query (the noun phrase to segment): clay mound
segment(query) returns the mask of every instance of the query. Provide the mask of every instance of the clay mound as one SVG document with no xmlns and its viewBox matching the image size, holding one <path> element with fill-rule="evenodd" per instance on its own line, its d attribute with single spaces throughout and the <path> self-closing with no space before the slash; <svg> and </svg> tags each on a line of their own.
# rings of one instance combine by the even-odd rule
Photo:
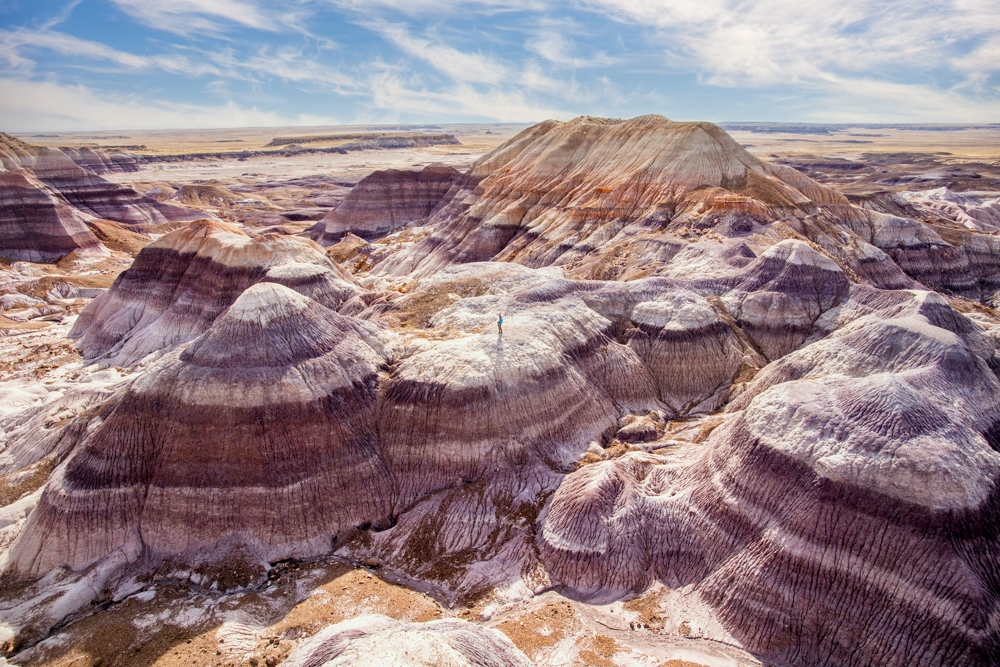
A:
<svg viewBox="0 0 1000 667">
<path fill-rule="evenodd" d="M 403 623 L 381 615 L 365 615 L 330 626 L 297 647 L 284 664 L 290 667 L 318 667 L 325 664 L 334 664 L 344 667 L 370 665 L 405 665 L 409 667 L 530 667 L 533 663 L 501 632 L 460 620 L 442 620 L 423 623 Z"/>
<path fill-rule="evenodd" d="M 102 250 L 102 245 L 86 225 L 92 219 L 68 204 L 65 199 L 52 192 L 35 178 L 19 170 L 13 171 L 0 171 L 0 254 L 8 258 L 39 262 L 55 262 L 75 250 Z"/>
<path fill-rule="evenodd" d="M 376 377 L 386 358 L 379 332 L 371 325 L 341 316 L 289 288 L 272 282 L 251 286 L 190 346 L 166 356 L 129 389 L 95 432 L 52 477 L 32 518 L 33 528 L 22 535 L 11 556 L 15 569 L 27 574 L 41 573 L 61 564 L 76 569 L 121 551 L 132 561 L 141 554 L 150 559 L 181 554 L 185 560 L 224 560 L 227 547 L 239 547 L 266 562 L 327 551 L 338 535 L 362 523 L 389 516 L 394 497 L 392 480 L 376 454 Z M 95 502 L 105 509 L 94 513 Z"/>
<path fill-rule="evenodd" d="M 493 259 L 523 263 L 530 266 L 569 265 L 582 260 L 601 261 L 594 253 L 614 238 L 662 228 L 672 222 L 676 228 L 693 218 L 722 217 L 737 210 L 771 220 L 826 201 L 847 204 L 843 197 L 789 168 L 763 163 L 749 153 L 718 127 L 707 123 L 676 123 L 659 116 L 645 116 L 625 121 L 581 117 L 567 123 L 548 121 L 530 128 L 479 160 L 429 220 L 440 225 L 435 234 L 409 251 L 386 262 L 383 270 L 399 275 L 410 273 L 425 275 L 450 264 Z M 645 235 L 643 240 L 662 249 L 664 242 L 654 235 Z"/>
<path fill-rule="evenodd" d="M 954 193 L 946 187 L 922 192 L 903 193 L 904 201 L 919 211 L 948 219 L 961 225 L 970 231 L 988 233 L 1000 232 L 1000 193 L 991 193 L 987 196 L 965 193 Z"/>
<path fill-rule="evenodd" d="M 732 289 L 722 299 L 727 310 L 768 361 L 777 359 L 800 347 L 812 336 L 824 336 L 835 328 L 836 321 L 822 316 L 832 311 L 847 298 L 850 284 L 843 271 L 831 260 L 802 241 L 788 240 L 772 246 L 745 270 Z"/>
<path fill-rule="evenodd" d="M 844 332 L 810 345 L 768 366 L 731 407 L 731 418 L 713 434 L 705 451 L 680 469 L 656 457 L 632 454 L 613 462 L 596 463 L 568 476 L 555 495 L 538 537 L 544 560 L 555 577 L 584 598 L 609 599 L 658 579 L 673 588 L 693 583 L 700 598 L 715 609 L 732 635 L 751 651 L 788 664 L 988 664 L 1000 642 L 988 619 L 998 612 L 991 572 L 1000 548 L 991 536 L 997 515 L 1000 457 L 992 442 L 1000 393 L 994 349 L 937 295 L 925 293 L 887 293 L 858 288 L 844 306 L 851 322 Z M 903 619 L 924 618 L 919 634 Z"/>
<path fill-rule="evenodd" d="M 221 559 L 236 545 L 266 560 L 325 553 L 344 530 L 357 525 L 389 526 L 418 501 L 482 480 L 499 479 L 492 523 L 502 534 L 487 548 L 501 551 L 525 544 L 524 523 L 502 528 L 502 515 L 514 511 L 502 494 L 535 497 L 552 489 L 592 441 L 603 441 L 617 430 L 620 410 L 657 411 L 668 416 L 715 409 L 725 401 L 737 372 L 760 357 L 709 300 L 669 280 L 601 284 L 567 281 L 512 264 L 473 265 L 449 271 L 408 297 L 419 304 L 432 288 L 451 294 L 461 284 L 491 284 L 510 293 L 469 295 L 434 315 L 428 325 L 451 336 L 392 355 L 374 325 L 337 314 L 301 292 L 331 270 L 320 247 L 298 238 L 251 239 L 220 223 L 204 222 L 164 237 L 145 249 L 131 270 L 85 312 L 82 346 L 114 343 L 114 360 L 128 359 L 201 332 L 190 345 L 166 354 L 141 376 L 53 479 L 17 548 L 18 571 L 38 575 L 61 565 L 80 569 L 118 552 L 188 559 Z M 407 564 L 417 572 L 435 568 L 433 547 L 415 559 L 411 539 L 437 539 L 404 529 L 383 531 L 387 550 L 408 553 Z M 339 492 L 304 509 L 296 491 L 307 468 Z M 290 512 L 306 512 L 310 520 L 261 519 L 259 508 L 288 505 Z M 816 262 L 795 264 L 807 250 L 794 248 L 780 256 L 789 267 L 825 271 Z M 257 278 L 219 316 L 213 313 L 226 299 L 224 289 Z M 494 313 L 504 307 L 514 327 L 501 339 L 493 331 Z M 201 516 L 204 528 L 184 530 L 190 516 Z M 115 343 L 120 321 L 134 327 Z M 246 507 L 246 518 L 233 518 L 231 507 Z M 460 567 L 450 585 L 464 586 Z M 93 501 L 114 510 L 92 513 Z M 153 265 L 161 271 L 158 282 L 147 273 Z M 746 271 L 747 280 L 761 272 L 754 266 Z M 332 465 L 345 473 L 331 478 Z M 531 471 L 522 479 L 510 471 Z M 440 539 L 459 539 L 446 531 Z"/>
<path fill-rule="evenodd" d="M 741 267 L 741 247 L 750 242 L 758 250 L 792 237 L 814 244 L 846 270 L 851 280 L 887 289 L 926 288 L 947 291 L 987 305 L 1000 303 L 1000 238 L 995 234 L 996 204 L 990 198 L 932 193 L 909 202 L 898 195 L 848 199 L 790 167 L 758 161 L 718 127 L 707 123 L 676 123 L 655 115 L 623 121 L 582 117 L 564 124 L 551 120 L 528 129 L 484 157 L 458 179 L 422 224 L 430 233 L 416 244 L 402 244 L 374 259 L 376 274 L 425 277 L 451 265 L 487 260 L 516 262 L 532 267 L 561 266 L 575 277 L 604 280 L 632 280 L 652 275 L 719 277 Z"/>
<path fill-rule="evenodd" d="M 197 217 L 196 212 L 163 204 L 141 196 L 132 189 L 110 183 L 80 166 L 59 149 L 35 147 L 0 133 L 0 219 L 0 246 L 5 257 L 53 263 L 75 249 L 101 249 L 100 241 L 86 228 L 87 223 L 97 219 L 111 220 L 141 233 L 165 224 L 190 221 Z"/>
<path fill-rule="evenodd" d="M 239 201 L 245 197 L 236 194 L 221 186 L 216 185 L 184 184 L 166 200 L 174 201 L 186 206 L 208 206 L 215 207 Z"/>
<path fill-rule="evenodd" d="M 442 164 L 432 164 L 418 171 L 398 170 L 393 169 L 374 172 L 360 181 L 338 207 L 329 213 L 314 229 L 317 241 L 324 245 L 332 245 L 349 233 L 368 240 L 384 235 L 409 223 L 427 218 L 446 194 L 459 176 L 457 170 Z"/>
<path fill-rule="evenodd" d="M 248 287 L 262 281 L 281 283 L 334 309 L 360 291 L 353 279 L 330 261 L 319 246 L 301 238 L 273 235 L 250 237 L 236 227 L 205 219 L 164 236 L 141 249 L 132 266 L 120 275 L 109 290 L 87 305 L 69 334 L 87 360 L 102 359 L 102 363 L 130 364 L 153 352 L 191 340 L 206 330 L 225 309 Z"/>
</svg>

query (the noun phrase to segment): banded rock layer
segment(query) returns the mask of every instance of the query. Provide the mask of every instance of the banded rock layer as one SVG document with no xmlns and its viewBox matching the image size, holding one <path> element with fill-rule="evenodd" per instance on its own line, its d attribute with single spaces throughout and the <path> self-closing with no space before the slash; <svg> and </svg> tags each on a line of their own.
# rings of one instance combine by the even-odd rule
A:
<svg viewBox="0 0 1000 667">
<path fill-rule="evenodd" d="M 310 293 L 289 279 L 305 274 L 311 286 L 332 273 L 319 249 L 307 241 L 285 237 L 249 239 L 218 223 L 198 223 L 149 245 L 109 291 L 90 304 L 74 329 L 86 354 L 108 354 L 118 362 L 195 339 L 154 363 L 126 393 L 108 417 L 55 474 L 14 554 L 19 571 L 39 574 L 61 565 L 80 569 L 121 550 L 153 559 L 201 551 L 208 555 L 229 538 L 269 561 L 324 552 L 337 536 L 360 524 L 390 525 L 409 506 L 432 493 L 517 468 L 566 471 L 592 441 L 615 431 L 619 411 L 658 409 L 672 416 L 722 405 L 740 368 L 762 363 L 752 344 L 703 296 L 670 280 L 610 284 L 531 280 L 531 274 L 509 277 L 513 293 L 465 299 L 436 315 L 435 327 L 458 333 L 457 338 L 393 352 L 395 345 L 371 324 L 330 310 L 344 303 L 344 292 L 331 292 L 329 281 Z M 746 268 L 744 284 L 764 284 L 792 301 L 813 299 L 782 278 L 809 270 L 832 275 L 813 281 L 835 285 L 837 273 L 817 261 L 802 261 L 816 251 L 793 240 Z M 482 334 L 501 298 L 518 327 L 506 339 Z M 320 476 L 315 483 L 342 491 L 322 501 L 299 476 L 307 470 Z M 87 508 L 99 492 L 113 512 L 93 513 Z M 265 507 L 285 506 L 290 514 L 264 520 Z M 226 287 L 237 289 L 250 283 L 227 307 Z M 185 517 L 202 516 L 198 529 L 185 528 Z M 616 337 L 635 318 L 634 333 Z M 224 510 L 239 506 L 246 517 Z M 353 511 L 352 499 L 366 499 Z"/>
<path fill-rule="evenodd" d="M 405 225 L 428 217 L 447 193 L 459 175 L 457 171 L 443 164 L 432 164 L 419 171 L 394 170 L 377 171 L 361 180 L 351 191 L 341 204 L 316 225 L 313 232 L 320 243 L 327 245 L 337 242 L 348 233 L 367 239 L 382 236 Z"/>
<path fill-rule="evenodd" d="M 693 271 L 718 275 L 731 270 L 744 254 L 744 244 L 767 247 L 789 237 L 813 242 L 860 281 L 887 289 L 919 287 L 947 291 L 991 306 L 1000 300 L 1000 238 L 994 234 L 995 204 L 935 194 L 925 198 L 891 195 L 852 201 L 790 167 L 759 161 L 718 127 L 707 123 L 676 123 L 656 115 L 621 121 L 582 117 L 566 123 L 547 121 L 526 130 L 481 159 L 447 193 L 425 222 L 430 234 L 421 241 L 381 259 L 375 272 L 395 276 L 426 276 L 453 264 L 491 260 L 518 262 L 532 267 L 561 266 L 577 277 L 628 280 L 651 275 L 684 276 Z"/>
<path fill-rule="evenodd" d="M 141 196 L 132 189 L 108 182 L 81 166 L 59 149 L 35 147 L 0 132 L 0 254 L 10 258 L 42 262 L 56 261 L 75 249 L 101 249 L 101 243 L 87 225 L 101 219 L 117 222 L 134 231 L 149 231 L 170 223 L 184 223 L 200 217 L 196 212 L 164 204 Z"/>
<path fill-rule="evenodd" d="M 205 333 L 185 349 L 166 356 L 135 383 L 83 447 L 54 475 L 36 512 L 40 519 L 21 537 L 13 554 L 27 571 L 41 573 L 59 565 L 84 566 L 119 550 L 157 556 L 210 552 L 235 537 L 249 541 L 259 555 L 270 561 L 327 551 L 338 532 L 389 514 L 393 494 L 376 448 L 374 404 L 378 370 L 386 363 L 383 346 L 375 327 L 337 315 L 311 299 L 276 283 L 262 282 L 247 289 Z M 92 512 L 97 501 L 105 511 Z"/>
<path fill-rule="evenodd" d="M 141 163 L 139 158 L 132 154 L 120 152 L 107 152 L 86 147 L 77 148 L 63 147 L 59 149 L 79 166 L 95 174 L 100 175 L 111 173 L 131 173 L 139 171 Z"/>
</svg>

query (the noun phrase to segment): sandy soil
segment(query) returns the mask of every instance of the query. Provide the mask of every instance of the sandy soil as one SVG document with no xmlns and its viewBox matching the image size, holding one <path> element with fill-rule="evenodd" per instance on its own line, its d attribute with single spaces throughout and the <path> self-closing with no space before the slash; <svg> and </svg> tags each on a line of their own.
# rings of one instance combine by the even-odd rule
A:
<svg viewBox="0 0 1000 667">
<path fill-rule="evenodd" d="M 329 625 L 364 614 L 383 614 L 402 621 L 420 622 L 449 617 L 482 622 L 503 632 L 540 667 L 557 666 L 622 667 L 748 667 L 761 665 L 754 657 L 730 645 L 697 636 L 696 612 L 682 611 L 676 619 L 663 620 L 671 593 L 659 586 L 632 602 L 601 606 L 585 605 L 550 592 L 510 607 L 485 622 L 477 610 L 446 608 L 428 596 L 387 581 L 378 571 L 332 561 L 282 565 L 274 569 L 265 588 L 225 595 L 196 590 L 184 584 L 154 585 L 121 601 L 108 601 L 51 637 L 18 655 L 16 663 L 28 667 L 234 667 L 241 665 L 273 666 L 286 658 L 297 643 Z"/>
</svg>

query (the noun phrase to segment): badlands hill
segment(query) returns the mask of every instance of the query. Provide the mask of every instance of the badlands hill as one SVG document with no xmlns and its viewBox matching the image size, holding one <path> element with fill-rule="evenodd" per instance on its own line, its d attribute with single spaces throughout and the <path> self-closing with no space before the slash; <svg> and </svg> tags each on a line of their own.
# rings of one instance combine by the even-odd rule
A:
<svg viewBox="0 0 1000 667">
<path fill-rule="evenodd" d="M 202 216 L 192 211 L 164 204 L 141 196 L 132 189 L 107 182 L 87 167 L 99 167 L 104 174 L 115 161 L 93 151 L 72 151 L 68 154 L 60 149 L 32 146 L 0 132 L 0 256 L 37 262 L 55 262 L 74 250 L 96 250 L 103 246 L 91 228 L 100 221 L 112 221 L 138 232 L 154 230 L 175 223 L 189 222 Z"/>
<path fill-rule="evenodd" d="M 20 500 L 3 556 L 6 586 L 0 610 L 18 645 L 28 646 L 100 595 L 127 596 L 151 582 L 183 578 L 212 591 L 264 586 L 282 562 L 331 556 L 371 564 L 451 604 L 468 605 L 487 598 L 494 609 L 552 590 L 587 604 L 618 602 L 664 586 L 690 634 L 743 648 L 770 665 L 990 665 L 998 656 L 1000 475 L 1000 320 L 994 319 L 1000 262 L 996 236 L 898 197 L 853 202 L 792 170 L 758 161 L 714 125 L 645 117 L 622 122 L 588 118 L 536 125 L 485 157 L 465 174 L 383 172 L 368 179 L 314 234 L 326 242 L 345 230 L 371 231 L 372 270 L 355 277 L 333 262 L 341 241 L 327 253 L 315 241 L 203 221 L 165 235 L 141 251 L 133 266 L 82 312 L 71 334 L 87 361 L 136 371 L 112 388 L 81 387 L 0 423 L 8 437 L 0 469 L 10 479 L 43 478 Z M 530 660 L 491 631 L 457 621 L 407 625 L 377 616 L 330 626 L 297 645 L 286 664 L 357 664 L 377 650 L 389 661 L 418 648 L 428 664 L 524 665 Z M 496 334 L 496 312 L 504 312 L 505 333 Z"/>
</svg>

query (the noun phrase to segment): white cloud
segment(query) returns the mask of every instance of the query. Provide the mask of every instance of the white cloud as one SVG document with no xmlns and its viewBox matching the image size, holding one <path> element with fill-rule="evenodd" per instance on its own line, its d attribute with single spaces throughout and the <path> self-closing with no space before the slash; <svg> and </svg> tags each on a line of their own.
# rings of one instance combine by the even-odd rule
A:
<svg viewBox="0 0 1000 667">
<path fill-rule="evenodd" d="M 123 119 L 131 112 L 140 123 L 201 118 L 214 125 L 229 112 L 254 124 L 267 123 L 267 112 L 244 106 L 200 106 L 99 95 L 93 90 L 120 84 L 123 76 L 143 77 L 141 89 L 180 91 L 189 100 L 186 84 L 224 101 L 250 92 L 259 108 L 289 108 L 315 94 L 346 116 L 368 113 L 517 121 L 591 113 L 645 113 L 724 116 L 780 96 L 773 117 L 831 120 L 996 121 L 1000 56 L 1000 5 L 994 0 L 679 0 L 389 0 L 110 0 L 139 23 L 140 36 L 151 36 L 139 54 L 117 49 L 118 41 L 96 42 L 52 29 L 70 15 L 79 0 L 67 0 L 63 12 L 38 27 L 0 30 L 0 109 L 42 109 L 45 100 L 58 105 L 45 117 L 57 124 L 105 117 L 82 110 L 68 120 L 62 115 L 67 95 Z M 71 88 L 54 82 L 56 76 L 93 83 L 93 88 Z M 9 100 L 31 84 L 39 102 Z M 150 33 L 145 25 L 176 34 Z"/>
<path fill-rule="evenodd" d="M 545 11 L 552 8 L 553 3 L 546 0 L 328 0 L 330 5 L 340 8 L 352 10 L 368 16 L 378 16 L 384 9 L 412 16 L 430 16 L 453 15 L 457 12 L 464 12 L 470 14 L 475 12 L 502 13 L 517 11 Z"/>
<path fill-rule="evenodd" d="M 980 44 L 977 48 L 966 54 L 952 58 L 950 64 L 957 70 L 974 73 L 985 73 L 1000 72 L 1000 35 L 996 35 Z"/>
<path fill-rule="evenodd" d="M 811 108 L 803 111 L 803 119 L 821 122 L 867 123 L 881 120 L 893 122 L 948 122 L 993 123 L 1000 117 L 1000 99 L 984 99 L 961 94 L 953 90 L 941 91 L 927 85 L 894 83 L 866 77 L 847 78 L 830 76 L 823 87 L 817 87 L 809 103 Z"/>
<path fill-rule="evenodd" d="M 975 39 L 1000 32 L 1000 5 L 983 3 L 978 0 L 943 2 L 932 0 L 840 0 L 834 4 L 825 0 L 759 0 L 751 3 L 740 0 L 587 0 L 588 5 L 622 20 L 657 28 L 675 57 L 674 65 L 704 72 L 711 82 L 727 86 L 779 84 L 807 79 L 821 79 L 825 72 L 875 73 L 893 69 L 918 73 L 943 65 L 959 40 Z"/>
<path fill-rule="evenodd" d="M 70 2 L 55 16 L 42 25 L 42 29 L 46 30 L 67 20 L 73 11 L 83 0 L 70 0 Z"/>
<path fill-rule="evenodd" d="M 653 27 L 664 46 L 662 53 L 666 70 L 696 73 L 702 83 L 737 89 L 774 88 L 797 91 L 804 114 L 817 119 L 955 121 L 981 122 L 998 116 L 996 91 L 985 86 L 986 73 L 1000 70 L 1000 3 L 982 0 L 841 0 L 835 3 L 818 0 L 585 0 L 587 6 L 628 24 Z M 978 96 L 963 95 L 962 89 L 973 90 Z"/>
<path fill-rule="evenodd" d="M 326 91 L 352 95 L 362 89 L 363 85 L 357 75 L 347 73 L 341 68 L 327 65 L 314 58 L 307 57 L 300 48 L 287 47 L 275 48 L 265 45 L 252 55 L 242 55 L 228 49 L 212 52 L 201 52 L 203 58 L 211 61 L 233 79 L 256 80 L 273 77 L 286 81 L 315 85 Z"/>
<path fill-rule="evenodd" d="M 41 82 L 0 77 L 0 88 L 6 93 L 0 97 L 0 115 L 4 120 L 4 131 L 21 132 L 48 130 L 170 128 L 282 126 L 303 125 L 329 125 L 339 123 L 335 118 L 304 115 L 289 117 L 271 111 L 242 107 L 231 101 L 217 106 L 183 104 L 134 96 L 120 97 L 105 95 L 83 86 L 67 86 L 51 81 Z"/>
</svg>

